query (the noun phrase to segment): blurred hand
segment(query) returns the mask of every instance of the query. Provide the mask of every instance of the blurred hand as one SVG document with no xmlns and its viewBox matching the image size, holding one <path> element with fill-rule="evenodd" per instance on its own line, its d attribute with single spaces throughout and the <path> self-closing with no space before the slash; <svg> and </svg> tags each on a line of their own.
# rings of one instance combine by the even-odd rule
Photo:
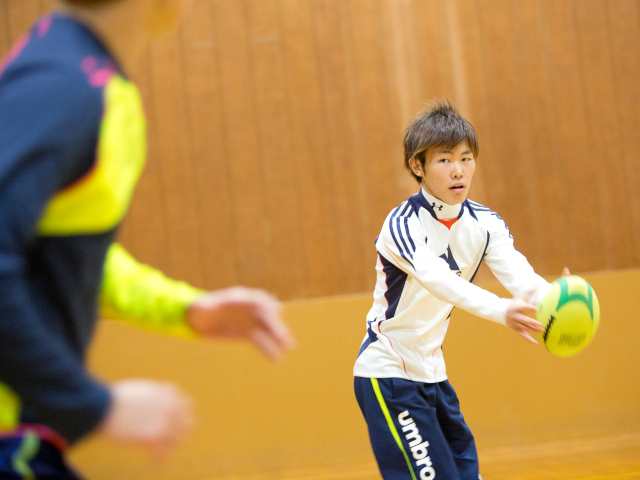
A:
<svg viewBox="0 0 640 480">
<path fill-rule="evenodd" d="M 568 268 L 566 267 L 564 267 L 562 271 L 561 276 L 570 276 L 571 274 Z"/>
<path fill-rule="evenodd" d="M 165 458 L 192 427 L 192 410 L 190 400 L 180 392 L 178 388 L 172 384 L 146 380 L 124 380 L 111 385 L 112 405 L 99 430 L 106 437 L 116 441 L 135 444 L 148 448 L 158 460 Z"/>
<path fill-rule="evenodd" d="M 542 325 L 537 321 L 526 314 L 529 313 L 535 313 L 537 309 L 528 302 L 534 291 L 531 291 L 523 295 L 514 297 L 507 311 L 506 322 L 507 326 L 513 329 L 518 333 L 526 340 L 534 344 L 538 343 L 535 339 L 531 337 L 531 333 L 538 333 L 543 331 Z"/>
<path fill-rule="evenodd" d="M 211 292 L 199 298 L 189 306 L 187 313 L 188 322 L 199 334 L 215 338 L 225 339 L 246 340 L 250 341 L 268 357 L 274 359 L 281 357 L 285 352 L 294 348 L 295 344 L 287 326 L 282 320 L 280 302 L 273 296 L 262 290 L 239 287 L 232 287 L 225 289 Z"/>
</svg>

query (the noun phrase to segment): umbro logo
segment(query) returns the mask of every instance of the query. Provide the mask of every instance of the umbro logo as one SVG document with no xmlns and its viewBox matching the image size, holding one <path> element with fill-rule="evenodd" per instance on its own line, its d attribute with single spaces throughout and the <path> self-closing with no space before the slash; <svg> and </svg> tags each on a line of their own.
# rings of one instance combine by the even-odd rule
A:
<svg viewBox="0 0 640 480">
<path fill-rule="evenodd" d="M 424 441 L 419 432 L 418 428 L 413 419 L 409 416 L 409 412 L 406 410 L 398 415 L 398 420 L 410 448 L 412 456 L 416 461 L 416 466 L 421 467 L 420 474 L 420 480 L 431 480 L 436 478 L 436 472 L 429 454 L 428 448 L 430 445 L 428 441 Z M 415 480 L 415 476 L 412 468 L 412 476 Z M 408 461 L 408 456 L 405 452 L 405 457 Z"/>
<path fill-rule="evenodd" d="M 443 209 L 443 205 L 437 205 L 434 201 L 431 205 L 434 210 L 437 208 L 439 212 L 440 211 Z"/>
</svg>

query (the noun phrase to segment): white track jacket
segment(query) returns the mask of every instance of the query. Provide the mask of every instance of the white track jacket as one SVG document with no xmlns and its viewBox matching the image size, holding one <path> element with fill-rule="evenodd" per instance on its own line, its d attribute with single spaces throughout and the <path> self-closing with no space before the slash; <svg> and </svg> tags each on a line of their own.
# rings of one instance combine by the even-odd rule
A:
<svg viewBox="0 0 640 480">
<path fill-rule="evenodd" d="M 442 347 L 452 309 L 456 306 L 480 317 L 504 324 L 511 300 L 501 298 L 471 283 L 482 261 L 486 263 L 501 283 L 515 296 L 535 289 L 530 302 L 536 306 L 551 288 L 548 282 L 535 273 L 525 257 L 514 248 L 513 239 L 504 221 L 498 215 L 482 205 L 468 200 L 458 205 L 445 204 L 421 189 L 389 214 L 376 243 L 378 258 L 376 267 L 377 275 L 373 305 L 366 318 L 367 331 L 354 367 L 354 375 L 369 378 L 385 378 L 394 377 L 429 383 L 439 382 L 447 379 Z M 450 230 L 437 219 L 458 218 Z"/>
</svg>

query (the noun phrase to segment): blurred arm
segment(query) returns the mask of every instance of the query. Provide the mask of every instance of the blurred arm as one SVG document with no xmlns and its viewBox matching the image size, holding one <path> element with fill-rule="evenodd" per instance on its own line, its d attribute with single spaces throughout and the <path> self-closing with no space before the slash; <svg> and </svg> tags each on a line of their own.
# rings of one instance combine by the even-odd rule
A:
<svg viewBox="0 0 640 480">
<path fill-rule="evenodd" d="M 105 317 L 125 320 L 130 323 L 167 334 L 190 337 L 197 335 L 219 339 L 250 341 L 269 358 L 279 358 L 284 352 L 293 348 L 294 342 L 282 318 L 280 301 L 263 290 L 241 287 L 234 287 L 208 292 L 193 287 L 184 282 L 169 279 L 159 271 L 136 261 L 121 245 L 114 243 L 110 248 L 106 259 L 101 298 L 101 310 Z"/>
<path fill-rule="evenodd" d="M 108 251 L 105 263 L 100 300 L 101 315 L 108 318 L 124 320 L 136 325 L 164 333 L 182 336 L 194 336 L 195 332 L 186 321 L 187 308 L 199 297 L 203 295 L 204 291 L 193 287 L 184 282 L 167 278 L 162 272 L 149 266 L 138 262 L 118 243 L 113 243 Z"/>
</svg>

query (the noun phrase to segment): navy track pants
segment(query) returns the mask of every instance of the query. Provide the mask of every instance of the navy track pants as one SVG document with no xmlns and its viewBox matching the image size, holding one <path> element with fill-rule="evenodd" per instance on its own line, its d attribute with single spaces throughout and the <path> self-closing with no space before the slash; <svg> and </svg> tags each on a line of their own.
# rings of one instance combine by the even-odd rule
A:
<svg viewBox="0 0 640 480">
<path fill-rule="evenodd" d="M 354 385 L 357 400 L 367 423 L 372 447 L 382 475 L 385 480 L 476 480 L 480 479 L 477 453 L 474 438 L 461 413 L 456 393 L 448 381 L 436 383 L 420 383 L 398 378 L 369 378 L 355 377 Z"/>
</svg>

